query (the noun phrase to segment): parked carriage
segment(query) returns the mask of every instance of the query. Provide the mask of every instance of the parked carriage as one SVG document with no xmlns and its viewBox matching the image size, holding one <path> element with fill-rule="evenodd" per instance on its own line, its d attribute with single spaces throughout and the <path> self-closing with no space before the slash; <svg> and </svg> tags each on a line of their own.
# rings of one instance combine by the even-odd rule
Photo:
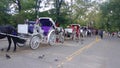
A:
<svg viewBox="0 0 120 68">
<path fill-rule="evenodd" d="M 80 25 L 78 24 L 70 24 L 65 30 L 65 36 L 70 38 L 74 40 L 79 39 L 80 39 Z"/>
<path fill-rule="evenodd" d="M 28 41 L 29 39 L 29 44 L 32 49 L 37 49 L 39 47 L 40 43 L 47 43 L 51 45 L 56 45 L 54 44 L 59 42 L 63 43 L 64 42 L 64 38 L 62 28 L 58 27 L 57 28 L 54 22 L 51 18 L 47 17 L 42 17 L 40 18 L 39 18 L 37 22 L 33 21 L 29 21 L 27 24 L 19 24 L 18 27 L 18 31 L 23 38 L 27 38 Z"/>
</svg>

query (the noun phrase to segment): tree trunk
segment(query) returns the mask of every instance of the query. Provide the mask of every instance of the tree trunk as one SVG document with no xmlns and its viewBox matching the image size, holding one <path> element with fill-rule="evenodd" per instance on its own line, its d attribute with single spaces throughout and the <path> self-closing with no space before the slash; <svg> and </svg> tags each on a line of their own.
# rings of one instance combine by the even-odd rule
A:
<svg viewBox="0 0 120 68">
<path fill-rule="evenodd" d="M 20 0 L 17 0 L 18 4 L 17 2 L 19 13 L 21 10 L 22 9 Z"/>
<path fill-rule="evenodd" d="M 12 0 L 13 2 L 17 4 L 19 13 L 20 13 L 21 9 L 22 11 L 21 1 L 19 0 Z"/>
<path fill-rule="evenodd" d="M 56 0 L 56 6 L 55 4 L 56 10 L 56 14 L 57 18 L 56 16 L 56 20 L 57 22 L 60 14 L 61 3 L 62 5 L 63 0 Z"/>
</svg>

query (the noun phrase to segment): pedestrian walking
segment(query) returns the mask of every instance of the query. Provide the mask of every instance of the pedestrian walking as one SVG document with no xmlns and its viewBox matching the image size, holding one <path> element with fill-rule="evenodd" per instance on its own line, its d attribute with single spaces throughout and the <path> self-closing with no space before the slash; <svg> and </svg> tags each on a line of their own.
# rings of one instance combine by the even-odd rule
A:
<svg viewBox="0 0 120 68">
<path fill-rule="evenodd" d="M 102 40 L 103 36 L 103 30 L 99 30 L 99 35 L 101 38 Z"/>
</svg>

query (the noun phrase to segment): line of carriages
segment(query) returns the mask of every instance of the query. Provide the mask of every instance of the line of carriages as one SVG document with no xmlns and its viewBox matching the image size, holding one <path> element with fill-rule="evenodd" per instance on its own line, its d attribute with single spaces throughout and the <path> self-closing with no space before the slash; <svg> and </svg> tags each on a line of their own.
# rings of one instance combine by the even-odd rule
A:
<svg viewBox="0 0 120 68">
<path fill-rule="evenodd" d="M 63 43 L 66 36 L 66 31 L 71 31 L 72 35 L 72 39 L 75 40 L 77 39 L 78 41 L 80 38 L 80 32 L 79 28 L 80 30 L 80 25 L 78 24 L 72 24 L 71 26 L 72 30 L 68 29 L 64 29 L 61 27 L 56 26 L 55 22 L 51 19 L 53 18 L 45 17 L 41 17 L 36 20 L 38 21 L 29 21 L 23 24 L 18 24 L 18 28 L 17 28 L 19 35 L 17 36 L 9 34 L 6 34 L 13 37 L 17 37 L 17 38 L 26 40 L 27 41 L 23 43 L 19 43 L 19 46 L 23 46 L 27 44 L 30 44 L 28 45 L 32 48 L 30 49 L 37 49 L 40 45 L 40 43 L 46 43 L 50 45 L 55 45 L 57 43 Z M 4 33 L 0 33 L 3 34 L 4 36 Z M 69 35 L 68 33 L 67 35 Z"/>
</svg>

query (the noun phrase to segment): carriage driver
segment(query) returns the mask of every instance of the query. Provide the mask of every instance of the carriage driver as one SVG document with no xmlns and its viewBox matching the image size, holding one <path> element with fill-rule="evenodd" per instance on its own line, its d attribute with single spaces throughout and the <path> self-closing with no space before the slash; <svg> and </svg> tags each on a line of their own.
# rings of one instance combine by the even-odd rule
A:
<svg viewBox="0 0 120 68">
<path fill-rule="evenodd" d="M 34 26 L 35 26 L 34 31 L 36 33 L 42 33 L 45 32 L 41 29 L 41 25 L 39 19 L 39 18 L 37 18 Z"/>
</svg>

